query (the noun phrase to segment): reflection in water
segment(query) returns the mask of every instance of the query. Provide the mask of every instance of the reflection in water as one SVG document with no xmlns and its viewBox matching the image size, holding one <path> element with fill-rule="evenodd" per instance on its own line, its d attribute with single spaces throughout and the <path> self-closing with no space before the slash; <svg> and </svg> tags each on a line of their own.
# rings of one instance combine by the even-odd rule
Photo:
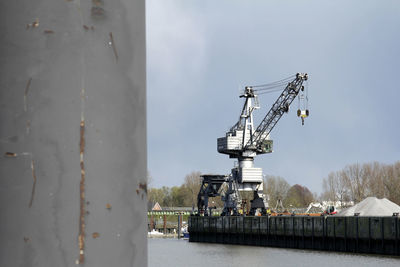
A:
<svg viewBox="0 0 400 267">
<path fill-rule="evenodd" d="M 275 266 L 350 266 L 354 267 L 357 266 L 400 266 L 400 258 L 392 257 L 364 255 L 330 252 L 326 252 L 306 250 L 287 249 L 264 247 L 259 247 L 232 245 L 197 243 L 190 243 L 186 240 L 152 238 L 148 240 L 148 257 L 149 267 L 168 266 L 174 266 L 178 267 L 183 266 L 199 267 L 224 266 L 240 267 Z"/>
</svg>

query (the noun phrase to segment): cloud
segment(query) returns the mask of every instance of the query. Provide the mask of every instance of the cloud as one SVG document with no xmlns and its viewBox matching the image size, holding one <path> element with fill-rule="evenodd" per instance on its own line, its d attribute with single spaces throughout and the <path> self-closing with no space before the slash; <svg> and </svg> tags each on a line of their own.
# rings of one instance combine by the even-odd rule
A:
<svg viewBox="0 0 400 267">
<path fill-rule="evenodd" d="M 185 174 L 193 170 L 199 170 L 203 172 L 228 173 L 234 161 L 216 152 L 216 138 L 222 136 L 227 127 L 234 124 L 242 105 L 242 100 L 237 98 L 237 85 L 264 83 L 282 78 L 298 71 L 307 71 L 310 75 L 310 104 L 311 116 L 303 127 L 296 116 L 297 100 L 292 105 L 292 112 L 280 120 L 271 135 L 275 142 L 275 154 L 257 157 L 256 166 L 264 167 L 264 173 L 283 176 L 290 182 L 304 185 L 317 192 L 322 180 L 330 171 L 338 170 L 347 164 L 376 160 L 391 163 L 399 158 L 397 135 L 399 131 L 397 104 L 399 97 L 396 76 L 400 39 L 393 25 L 399 25 L 399 5 L 368 3 L 363 4 L 333 3 L 313 1 L 308 5 L 277 2 L 273 4 L 265 2 L 250 5 L 244 1 L 226 5 L 226 1 L 148 0 L 147 5 L 148 144 L 149 168 L 158 184 L 180 184 Z M 260 100 L 263 109 L 254 117 L 257 125 L 278 96 L 269 95 Z"/>
<path fill-rule="evenodd" d="M 148 66 L 150 73 L 153 73 L 153 78 L 160 80 L 175 81 L 186 80 L 186 77 L 196 74 L 204 70 L 206 53 L 205 29 L 204 25 L 200 23 L 202 21 L 201 14 L 181 5 L 176 4 L 176 1 L 159 1 L 151 0 L 147 2 L 147 11 L 151 10 L 147 15 L 147 50 Z"/>
</svg>

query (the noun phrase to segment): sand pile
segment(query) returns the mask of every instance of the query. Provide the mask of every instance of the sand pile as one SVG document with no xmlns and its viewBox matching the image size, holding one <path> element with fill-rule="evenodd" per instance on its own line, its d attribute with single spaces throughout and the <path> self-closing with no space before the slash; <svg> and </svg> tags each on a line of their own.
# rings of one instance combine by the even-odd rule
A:
<svg viewBox="0 0 400 267">
<path fill-rule="evenodd" d="M 400 206 L 392 202 L 385 198 L 381 199 L 374 197 L 368 197 L 359 203 L 349 208 L 343 210 L 336 215 L 341 216 L 354 216 L 355 213 L 359 213 L 359 216 L 392 216 L 396 212 L 400 213 Z"/>
</svg>

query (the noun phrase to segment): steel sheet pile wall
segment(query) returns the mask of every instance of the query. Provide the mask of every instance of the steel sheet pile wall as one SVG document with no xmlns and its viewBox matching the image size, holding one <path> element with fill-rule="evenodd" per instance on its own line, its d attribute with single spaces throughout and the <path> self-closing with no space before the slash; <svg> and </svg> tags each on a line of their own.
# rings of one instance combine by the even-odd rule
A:
<svg viewBox="0 0 400 267">
<path fill-rule="evenodd" d="M 322 250 L 327 250 L 347 252 L 380 254 L 395 255 L 400 255 L 399 244 L 400 234 L 400 223 L 398 217 L 325 217 L 293 216 L 263 217 L 209 217 L 191 216 L 189 219 L 190 242 L 202 242 L 249 245 Z"/>
</svg>

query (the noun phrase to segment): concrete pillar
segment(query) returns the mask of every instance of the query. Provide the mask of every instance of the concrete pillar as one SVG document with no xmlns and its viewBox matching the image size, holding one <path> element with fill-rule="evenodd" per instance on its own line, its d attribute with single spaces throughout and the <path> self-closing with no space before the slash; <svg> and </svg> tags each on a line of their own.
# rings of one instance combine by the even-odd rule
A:
<svg viewBox="0 0 400 267">
<path fill-rule="evenodd" d="M 55 1 L 51 0 L 5 0 L 0 3 L 0 208 L 0 266 L 147 266 L 146 173 L 146 133 L 145 0 L 94 0 L 90 1 L 70 0 Z"/>
</svg>

